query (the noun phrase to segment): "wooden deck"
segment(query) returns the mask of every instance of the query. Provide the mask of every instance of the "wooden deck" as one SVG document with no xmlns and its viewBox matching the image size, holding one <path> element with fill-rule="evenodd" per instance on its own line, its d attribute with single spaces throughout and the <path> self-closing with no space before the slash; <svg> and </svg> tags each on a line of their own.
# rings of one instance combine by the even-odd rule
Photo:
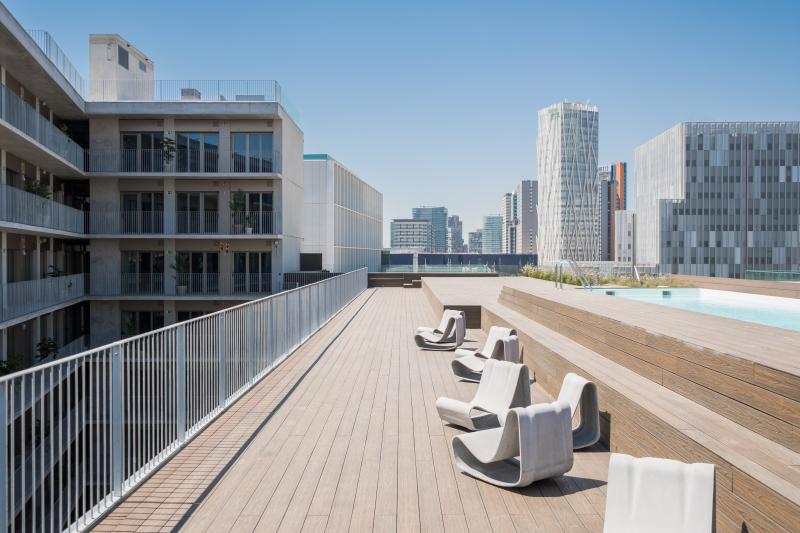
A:
<svg viewBox="0 0 800 533">
<path fill-rule="evenodd" d="M 574 469 L 567 475 L 520 490 L 503 490 L 463 475 L 454 467 L 450 439 L 459 431 L 440 422 L 433 403 L 441 394 L 467 400 L 474 392 L 475 385 L 455 381 L 448 365 L 452 354 L 418 351 L 411 337 L 416 326 L 438 321 L 421 289 L 380 288 L 368 290 L 173 458 L 97 525 L 95 531 L 372 531 L 602 531 L 608 453 L 598 449 L 576 453 Z M 467 338 L 477 345 L 485 336 L 478 330 L 470 330 Z M 534 384 L 534 400 L 546 400 L 543 390 Z"/>
</svg>

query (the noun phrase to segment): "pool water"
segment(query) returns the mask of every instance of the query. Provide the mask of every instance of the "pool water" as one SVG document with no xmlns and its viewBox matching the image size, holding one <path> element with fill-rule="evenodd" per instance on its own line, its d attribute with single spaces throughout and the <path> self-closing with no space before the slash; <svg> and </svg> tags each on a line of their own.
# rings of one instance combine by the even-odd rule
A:
<svg viewBox="0 0 800 533">
<path fill-rule="evenodd" d="M 798 299 L 740 293 L 707 289 L 692 289 L 688 288 L 670 289 L 610 289 L 594 288 L 593 292 L 599 292 L 618 297 L 729 318 L 796 331 L 800 331 L 800 300 Z"/>
</svg>

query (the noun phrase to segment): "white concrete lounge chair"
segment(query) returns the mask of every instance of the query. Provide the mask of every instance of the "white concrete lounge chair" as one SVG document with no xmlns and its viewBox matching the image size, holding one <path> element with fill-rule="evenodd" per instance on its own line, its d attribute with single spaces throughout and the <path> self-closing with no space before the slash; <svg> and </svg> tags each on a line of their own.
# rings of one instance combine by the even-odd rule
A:
<svg viewBox="0 0 800 533">
<path fill-rule="evenodd" d="M 573 449 L 581 449 L 595 444 L 600 438 L 599 406 L 597 388 L 595 384 L 574 373 L 568 373 L 564 378 L 558 397 L 558 401 L 565 401 L 570 405 L 571 417 L 574 419 L 580 406 L 580 423 L 573 431 Z"/>
<path fill-rule="evenodd" d="M 442 333 L 424 332 L 415 334 L 415 343 L 420 348 L 428 350 L 447 351 L 456 349 L 463 344 L 466 333 L 465 319 L 463 314 L 452 314 L 447 318 L 447 323 Z M 445 339 L 451 339 L 450 341 Z"/>
<path fill-rule="evenodd" d="M 437 398 L 436 407 L 441 419 L 447 422 L 471 430 L 484 429 L 503 425 L 508 410 L 517 407 L 528 407 L 531 403 L 530 381 L 528 369 L 525 365 L 489 359 L 485 364 L 485 368 L 474 398 L 469 403 L 445 397 Z"/>
<path fill-rule="evenodd" d="M 714 465 L 701 463 L 689 464 L 667 459 L 651 458 L 636 458 L 622 454 L 612 454 L 609 466 L 604 528 L 604 533 L 636 533 L 645 531 L 649 533 L 710 533 L 713 527 L 714 515 Z"/>
<path fill-rule="evenodd" d="M 561 475 L 569 471 L 573 464 L 570 408 L 566 402 L 557 401 L 549 404 L 538 404 L 523 408 L 516 408 L 508 411 L 503 427 L 458 435 L 452 440 L 455 462 L 461 471 L 476 478 L 501 487 L 524 487 L 536 481 Z"/>
<path fill-rule="evenodd" d="M 455 351 L 455 357 L 464 357 L 473 355 L 477 355 L 485 359 L 489 359 L 496 348 L 497 341 L 507 336 L 518 335 L 515 329 L 496 326 L 492 326 L 482 349 L 466 349 L 460 348 Z M 522 361 L 514 361 L 518 363 Z"/>
<path fill-rule="evenodd" d="M 439 325 L 435 327 L 419 326 L 416 331 L 416 334 L 428 333 L 431 334 L 442 334 L 446 330 L 448 319 L 450 316 L 457 315 L 465 316 L 463 311 L 451 309 L 444 309 Z M 451 342 L 455 340 L 455 333 L 454 331 L 450 338 L 445 340 L 444 342 Z"/>
<path fill-rule="evenodd" d="M 476 382 L 480 382 L 482 373 L 486 364 L 489 360 L 494 360 L 507 361 L 513 363 L 521 363 L 519 339 L 514 334 L 497 338 L 492 340 L 492 348 L 487 358 L 483 352 L 475 351 L 468 355 L 458 356 L 451 361 L 451 367 L 455 376 L 465 381 Z M 459 349 L 455 352 L 464 351 L 468 351 Z M 498 328 L 505 330 L 507 328 Z"/>
</svg>

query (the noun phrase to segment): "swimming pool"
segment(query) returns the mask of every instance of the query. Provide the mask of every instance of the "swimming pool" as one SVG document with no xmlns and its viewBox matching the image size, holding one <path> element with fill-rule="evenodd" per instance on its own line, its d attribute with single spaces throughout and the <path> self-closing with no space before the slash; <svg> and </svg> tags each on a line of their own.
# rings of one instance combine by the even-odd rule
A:
<svg viewBox="0 0 800 533">
<path fill-rule="evenodd" d="M 613 296 L 734 319 L 762 324 L 800 332 L 800 299 L 758 295 L 708 289 L 681 288 L 677 289 L 610 289 L 596 288 L 592 290 Z"/>
</svg>

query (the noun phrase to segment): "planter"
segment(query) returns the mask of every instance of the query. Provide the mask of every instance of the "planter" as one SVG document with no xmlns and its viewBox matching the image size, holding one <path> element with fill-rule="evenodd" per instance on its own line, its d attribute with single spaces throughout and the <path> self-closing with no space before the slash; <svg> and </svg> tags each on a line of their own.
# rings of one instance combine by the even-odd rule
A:
<svg viewBox="0 0 800 533">
<path fill-rule="evenodd" d="M 245 231 L 248 235 L 252 234 L 253 230 L 253 228 L 251 227 L 246 227 Z"/>
<path fill-rule="evenodd" d="M 185 295 L 187 292 L 187 286 L 185 285 L 180 285 L 178 286 L 177 287 L 177 295 Z"/>
</svg>

